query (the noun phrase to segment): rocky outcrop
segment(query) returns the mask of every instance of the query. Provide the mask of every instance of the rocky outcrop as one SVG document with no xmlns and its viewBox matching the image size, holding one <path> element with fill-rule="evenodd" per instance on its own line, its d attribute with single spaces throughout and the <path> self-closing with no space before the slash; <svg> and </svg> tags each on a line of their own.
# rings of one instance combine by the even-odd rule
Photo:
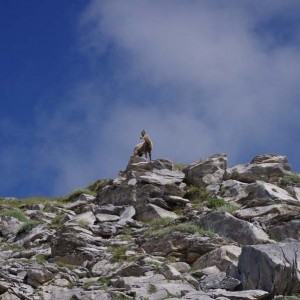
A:
<svg viewBox="0 0 300 300">
<path fill-rule="evenodd" d="M 285 156 L 269 154 L 257 156 L 251 160 L 250 164 L 244 164 L 235 166 L 231 168 L 227 169 L 226 178 L 243 182 L 247 183 L 251 183 L 257 180 L 259 180 L 271 183 L 278 183 L 283 176 L 290 174 L 291 168 Z"/>
<path fill-rule="evenodd" d="M 189 166 L 182 170 L 185 174 L 187 182 L 195 186 L 199 186 L 217 184 L 221 184 L 227 167 L 227 158 L 226 154 L 217 154 L 208 158 L 198 161 Z"/>
<path fill-rule="evenodd" d="M 46 200 L 37 203 L 36 199 L 0 199 L 1 214 L 0 219 L 0 299 L 61 300 L 79 299 L 83 300 L 150 299 L 154 300 L 167 299 L 211 300 L 246 299 L 273 299 L 274 294 L 290 295 L 299 292 L 298 270 L 300 195 L 298 184 L 300 177 L 292 173 L 286 157 L 271 154 L 257 156 L 240 170 L 239 166 L 227 169 L 227 158 L 225 154 L 218 154 L 184 167 L 183 172 L 176 169 L 174 163 L 165 159 L 158 159 L 150 162 L 140 157 L 131 158 L 125 171 L 121 171 L 115 180 L 98 180 L 85 190 L 94 195 L 77 191 L 65 197 Z"/>
</svg>

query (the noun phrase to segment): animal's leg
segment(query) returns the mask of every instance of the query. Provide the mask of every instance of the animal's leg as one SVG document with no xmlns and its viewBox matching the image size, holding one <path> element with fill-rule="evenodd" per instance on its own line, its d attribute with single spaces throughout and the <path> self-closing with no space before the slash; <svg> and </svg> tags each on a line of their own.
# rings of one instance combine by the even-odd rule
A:
<svg viewBox="0 0 300 300">
<path fill-rule="evenodd" d="M 152 160 L 151 156 L 151 152 L 149 152 L 149 156 L 150 162 Z"/>
</svg>

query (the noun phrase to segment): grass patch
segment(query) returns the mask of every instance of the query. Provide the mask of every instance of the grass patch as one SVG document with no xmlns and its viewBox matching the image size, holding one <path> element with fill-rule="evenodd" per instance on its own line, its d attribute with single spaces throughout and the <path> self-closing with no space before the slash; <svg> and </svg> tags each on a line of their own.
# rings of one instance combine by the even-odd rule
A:
<svg viewBox="0 0 300 300">
<path fill-rule="evenodd" d="M 121 262 L 127 260 L 127 256 L 124 254 L 131 248 L 127 245 L 125 246 L 110 247 L 109 246 L 108 251 L 112 253 L 112 258 L 111 256 L 110 260 L 112 263 L 117 262 Z"/>
<path fill-rule="evenodd" d="M 87 187 L 87 189 L 95 193 L 99 192 L 101 190 L 105 187 L 113 183 L 113 180 L 111 179 L 102 179 L 98 180 L 92 184 Z"/>
<path fill-rule="evenodd" d="M 174 166 L 175 170 L 183 171 L 182 170 L 187 166 L 185 164 L 177 163 L 175 163 Z"/>
<path fill-rule="evenodd" d="M 161 227 L 163 227 L 169 224 L 173 221 L 175 220 L 172 218 L 156 218 L 148 222 L 146 222 L 146 226 L 151 228 L 152 229 L 157 229 Z"/>
<path fill-rule="evenodd" d="M 177 224 L 162 228 L 155 230 L 151 230 L 148 234 L 148 235 L 162 237 L 170 234 L 176 231 L 188 233 L 192 234 L 209 235 L 207 236 L 212 237 L 216 234 L 214 232 L 207 230 L 205 230 L 193 222 L 189 222 L 185 223 Z"/>
<path fill-rule="evenodd" d="M 50 255 L 44 254 L 37 254 L 35 257 L 36 261 L 41 264 L 42 263 L 46 262 L 49 256 Z"/>
<path fill-rule="evenodd" d="M 26 221 L 21 227 L 17 233 L 17 235 L 26 234 L 28 233 L 35 227 L 39 224 L 40 224 L 40 222 L 35 220 L 28 220 L 30 221 Z"/>
<path fill-rule="evenodd" d="M 61 221 L 64 216 L 64 213 L 58 213 L 52 220 L 50 226 L 52 228 L 58 230 L 62 228 L 63 224 Z"/>
<path fill-rule="evenodd" d="M 218 211 L 226 212 L 231 214 L 235 211 L 241 208 L 240 207 L 240 206 L 236 204 L 233 204 L 227 203 L 222 206 L 217 208 Z"/>
<path fill-rule="evenodd" d="M 62 201 L 61 200 L 61 198 L 57 197 L 29 197 L 31 198 L 15 199 L 6 199 L 4 198 L 0 199 L 0 205 L 8 206 L 12 208 L 19 208 L 29 206 L 36 204 L 45 204 L 48 202 Z"/>
<path fill-rule="evenodd" d="M 11 251 L 9 250 L 16 251 L 20 251 L 24 249 L 22 246 L 15 244 L 5 244 L 4 246 L 3 244 L 2 251 Z"/>
<path fill-rule="evenodd" d="M 85 188 L 87 189 L 78 189 L 63 197 L 62 196 L 62 201 L 65 202 L 71 202 L 78 198 L 81 194 L 85 194 L 93 196 L 96 196 L 97 193 L 93 191 L 89 190 L 91 189 Z"/>
<path fill-rule="evenodd" d="M 83 228 L 88 229 L 90 224 L 87 220 L 77 220 L 78 225 Z"/>
<path fill-rule="evenodd" d="M 150 294 L 154 294 L 153 293 L 157 292 L 157 289 L 155 285 L 153 284 L 149 284 L 148 289 L 147 289 Z"/>
<path fill-rule="evenodd" d="M 1 212 L 0 211 L 0 216 L 4 216 L 13 217 L 17 219 L 22 222 L 24 222 L 28 221 L 28 219 L 21 210 L 17 209 L 13 209 L 9 210 L 5 210 Z"/>
<path fill-rule="evenodd" d="M 59 260 L 55 260 L 55 262 L 54 262 L 57 266 L 62 268 L 66 268 L 70 270 L 73 270 L 77 268 L 78 267 L 77 265 L 67 264 Z"/>
<path fill-rule="evenodd" d="M 224 206 L 226 203 L 224 199 L 220 198 L 210 198 L 206 200 L 202 203 L 206 206 L 213 209 L 214 208 L 218 208 Z"/>
<path fill-rule="evenodd" d="M 280 184 L 284 186 L 291 185 L 293 185 L 300 186 L 300 176 L 296 173 L 291 173 L 290 175 L 286 175 L 281 178 Z"/>
</svg>

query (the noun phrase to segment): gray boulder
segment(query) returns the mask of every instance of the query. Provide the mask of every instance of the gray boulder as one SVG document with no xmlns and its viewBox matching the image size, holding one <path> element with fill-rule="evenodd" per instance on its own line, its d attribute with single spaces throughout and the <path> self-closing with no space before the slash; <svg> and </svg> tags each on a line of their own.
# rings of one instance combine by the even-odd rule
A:
<svg viewBox="0 0 300 300">
<path fill-rule="evenodd" d="M 273 184 L 269 183 L 260 180 L 248 185 L 245 190 L 248 196 L 237 201 L 239 203 L 243 205 L 248 207 L 268 205 L 279 203 L 280 204 L 284 203 L 299 206 L 300 204 L 299 200 L 294 198 L 285 190 Z"/>
<path fill-rule="evenodd" d="M 247 183 L 251 183 L 257 180 L 260 180 L 272 183 L 278 183 L 283 176 L 290 174 L 291 167 L 287 162 L 286 157 L 269 154 L 257 156 L 253 159 L 250 164 L 243 164 L 235 166 L 231 168 L 227 169 L 226 179 L 231 179 L 236 180 Z"/>
<path fill-rule="evenodd" d="M 254 244 L 267 243 L 271 242 L 267 234 L 260 228 L 250 223 L 236 218 L 228 213 L 224 212 L 212 211 L 197 221 L 198 225 L 202 227 L 207 230 L 211 230 L 220 235 L 224 236 L 237 242 L 242 245 L 249 245 Z"/>
<path fill-rule="evenodd" d="M 179 216 L 175 213 L 162 208 L 156 205 L 152 204 L 148 204 L 143 208 L 145 209 L 140 209 L 138 215 L 136 216 L 137 220 L 146 222 L 149 221 L 150 221 L 156 218 L 171 218 L 175 219 Z"/>
<path fill-rule="evenodd" d="M 222 154 L 217 154 L 205 159 L 203 159 L 192 164 L 183 169 L 186 176 L 186 181 L 190 184 L 197 186 L 209 185 L 214 184 L 221 184 L 227 167 L 227 158 L 226 154 L 220 153 Z"/>
<path fill-rule="evenodd" d="M 245 246 L 243 248 L 239 260 L 238 267 L 242 284 L 243 290 L 254 289 L 260 289 L 269 292 L 272 296 L 277 295 L 290 295 L 300 293 L 300 271 L 298 267 L 300 264 L 300 259 L 299 255 L 300 249 L 300 242 L 295 242 L 293 243 L 278 243 L 261 245 Z"/>
</svg>

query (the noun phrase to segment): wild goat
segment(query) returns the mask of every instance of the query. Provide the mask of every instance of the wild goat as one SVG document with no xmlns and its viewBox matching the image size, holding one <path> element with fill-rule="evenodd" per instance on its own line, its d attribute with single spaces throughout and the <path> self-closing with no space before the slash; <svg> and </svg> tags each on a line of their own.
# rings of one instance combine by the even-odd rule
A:
<svg viewBox="0 0 300 300">
<path fill-rule="evenodd" d="M 151 162 L 151 152 L 153 148 L 153 144 L 148 134 L 147 134 L 144 129 L 141 133 L 141 135 L 140 139 L 144 139 L 144 143 L 140 143 L 135 146 L 133 156 L 138 156 L 142 157 L 144 153 L 147 160 L 147 154 L 149 154 L 149 158 Z"/>
</svg>

